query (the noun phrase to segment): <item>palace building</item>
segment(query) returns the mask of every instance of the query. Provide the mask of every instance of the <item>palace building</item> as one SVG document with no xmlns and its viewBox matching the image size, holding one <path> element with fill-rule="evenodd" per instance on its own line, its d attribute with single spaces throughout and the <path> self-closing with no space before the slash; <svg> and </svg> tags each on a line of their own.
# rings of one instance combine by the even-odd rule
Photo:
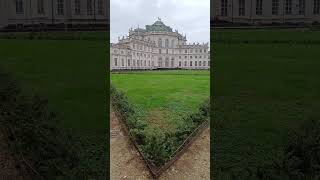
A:
<svg viewBox="0 0 320 180">
<path fill-rule="evenodd" d="M 178 32 L 178 30 L 173 31 L 171 27 L 167 26 L 159 18 L 153 25 L 146 25 L 145 29 L 142 28 L 130 29 L 128 36 L 120 38 L 118 36 L 118 43 L 111 43 L 110 48 L 110 66 L 111 70 L 118 70 L 151 69 L 210 69 L 210 55 L 208 43 L 201 43 L 203 44 L 196 43 L 188 44 L 186 36 Z"/>
<path fill-rule="evenodd" d="M 107 28 L 109 12 L 108 5 L 105 0 L 0 0 L 0 29 L 24 29 L 32 27 L 60 27 L 71 26 L 71 27 L 88 25 L 86 26 L 90 27 L 99 26 Z"/>
<path fill-rule="evenodd" d="M 279 24 L 302 23 L 320 23 L 320 0 L 216 0 L 212 2 L 212 9 L 214 16 L 214 21 L 222 21 L 235 23 L 256 24 Z"/>
</svg>

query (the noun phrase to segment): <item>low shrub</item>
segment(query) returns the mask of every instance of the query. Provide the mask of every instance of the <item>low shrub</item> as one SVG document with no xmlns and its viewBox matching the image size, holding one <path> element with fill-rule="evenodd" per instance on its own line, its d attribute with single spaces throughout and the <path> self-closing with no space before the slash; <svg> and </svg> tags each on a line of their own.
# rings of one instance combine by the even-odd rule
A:
<svg viewBox="0 0 320 180">
<path fill-rule="evenodd" d="M 73 168 L 75 168 L 79 162 L 77 150 L 78 149 L 73 142 L 77 141 L 66 131 L 62 131 L 57 127 L 56 114 L 49 109 L 47 100 L 37 95 L 30 96 L 24 94 L 16 81 L 11 78 L 8 74 L 0 71 L 0 127 L 4 128 L 9 130 L 9 146 L 12 152 L 19 158 L 21 153 L 32 165 L 39 173 L 47 179 L 57 176 L 69 176 Z"/>
</svg>

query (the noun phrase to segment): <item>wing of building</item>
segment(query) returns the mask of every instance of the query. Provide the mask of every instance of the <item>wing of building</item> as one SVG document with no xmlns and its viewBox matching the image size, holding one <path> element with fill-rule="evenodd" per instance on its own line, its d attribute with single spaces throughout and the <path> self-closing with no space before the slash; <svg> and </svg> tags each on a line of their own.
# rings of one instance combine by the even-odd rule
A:
<svg viewBox="0 0 320 180">
<path fill-rule="evenodd" d="M 146 25 L 146 29 L 138 28 L 129 30 L 129 36 L 118 38 L 118 43 L 111 43 L 110 48 L 110 70 L 122 70 L 145 69 L 210 69 L 210 55 L 208 43 L 203 43 L 201 44 L 197 43 L 187 44 L 186 36 L 178 32 L 178 30 L 173 31 L 171 27 L 167 26 L 159 19 L 152 25 Z"/>
<path fill-rule="evenodd" d="M 74 27 L 87 25 L 93 27 L 98 26 L 105 27 L 107 30 L 107 25 L 109 21 L 109 11 L 107 1 L 103 0 L 0 0 L 0 29 L 25 29 L 29 27 L 37 27 L 41 26 L 45 28 L 48 27 L 62 27 L 69 26 Z"/>
<path fill-rule="evenodd" d="M 212 9 L 214 16 L 214 21 L 222 21 L 235 23 L 258 24 L 278 24 L 301 23 L 320 23 L 320 0 L 216 0 L 212 2 Z"/>
</svg>

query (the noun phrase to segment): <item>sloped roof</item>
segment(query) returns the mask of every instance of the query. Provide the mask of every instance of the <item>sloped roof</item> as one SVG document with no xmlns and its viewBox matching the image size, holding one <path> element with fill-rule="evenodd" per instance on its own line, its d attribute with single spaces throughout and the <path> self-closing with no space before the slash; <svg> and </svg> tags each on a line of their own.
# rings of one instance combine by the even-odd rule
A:
<svg viewBox="0 0 320 180">
<path fill-rule="evenodd" d="M 161 20 L 159 17 L 157 21 L 156 20 L 154 24 L 150 25 L 146 25 L 146 30 L 147 32 L 154 31 L 168 32 L 172 32 L 172 28 L 170 26 L 166 26 Z"/>
</svg>

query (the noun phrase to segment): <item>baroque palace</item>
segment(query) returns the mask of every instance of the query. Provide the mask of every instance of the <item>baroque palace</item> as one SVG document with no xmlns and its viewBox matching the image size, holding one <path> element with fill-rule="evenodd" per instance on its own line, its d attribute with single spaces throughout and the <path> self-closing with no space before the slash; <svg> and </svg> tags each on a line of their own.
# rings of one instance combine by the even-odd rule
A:
<svg viewBox="0 0 320 180">
<path fill-rule="evenodd" d="M 216 0 L 212 2 L 212 8 L 214 16 L 214 21 L 223 21 L 235 23 L 256 24 L 273 24 L 308 23 L 320 23 L 320 0 Z"/>
<path fill-rule="evenodd" d="M 108 3 L 104 0 L 0 0 L 0 29 L 27 29 L 33 27 L 44 27 L 42 28 L 53 27 L 78 26 L 84 26 L 84 25 L 93 27 L 95 26 L 99 26 L 107 28 L 109 14 Z"/>
<path fill-rule="evenodd" d="M 110 48 L 110 66 L 111 70 L 154 69 L 210 69 L 210 55 L 208 42 L 200 44 L 198 43 L 187 44 L 186 36 L 179 33 L 178 30 L 172 31 L 172 27 L 166 26 L 159 17 L 158 19 L 153 25 L 146 25 L 146 29 L 138 28 L 129 30 L 129 35 L 121 38 L 118 37 L 118 43 L 111 43 Z"/>
</svg>

